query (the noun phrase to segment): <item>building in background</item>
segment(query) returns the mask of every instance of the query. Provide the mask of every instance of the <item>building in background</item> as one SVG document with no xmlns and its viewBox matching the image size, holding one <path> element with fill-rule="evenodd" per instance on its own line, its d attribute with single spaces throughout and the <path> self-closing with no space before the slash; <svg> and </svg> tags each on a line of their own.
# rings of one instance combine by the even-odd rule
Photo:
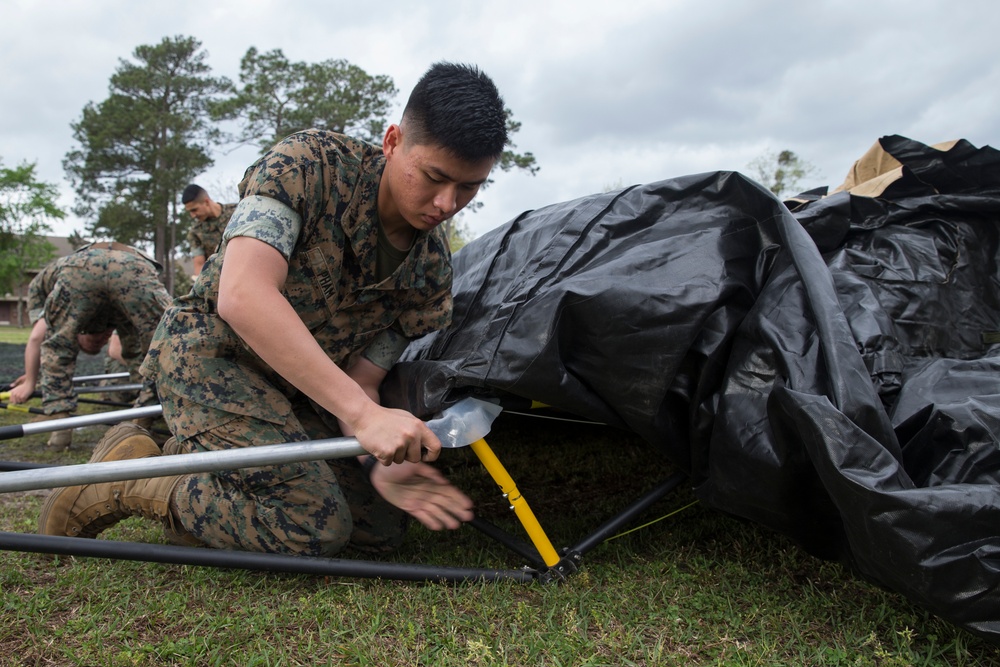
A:
<svg viewBox="0 0 1000 667">
<path fill-rule="evenodd" d="M 14 292 L 0 295 L 0 326 L 18 326 L 18 303 L 25 304 L 28 284 L 44 266 L 39 266 L 26 271 L 23 279 Z M 68 237 L 52 236 L 46 236 L 46 240 L 55 247 L 55 258 L 61 257 L 70 254 L 74 249 Z M 28 326 L 26 306 L 25 305 L 24 318 L 25 316 L 24 326 Z"/>
</svg>

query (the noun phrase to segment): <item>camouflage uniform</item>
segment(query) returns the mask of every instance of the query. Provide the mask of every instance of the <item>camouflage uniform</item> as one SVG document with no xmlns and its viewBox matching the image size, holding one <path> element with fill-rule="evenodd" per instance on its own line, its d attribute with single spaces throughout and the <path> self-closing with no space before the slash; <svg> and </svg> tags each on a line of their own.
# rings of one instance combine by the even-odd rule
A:
<svg viewBox="0 0 1000 667">
<path fill-rule="evenodd" d="M 222 240 L 223 233 L 236 207 L 236 203 L 231 204 L 221 204 L 221 211 L 219 216 L 202 221 L 197 219 L 193 219 L 187 235 L 187 239 L 191 249 L 192 256 L 204 256 L 206 260 L 217 250 Z"/>
<path fill-rule="evenodd" d="M 283 293 L 332 361 L 344 368 L 353 354 L 363 352 L 392 327 L 409 339 L 449 325 L 452 310 L 450 253 L 442 231 L 418 232 L 410 252 L 385 280 L 376 278 L 379 223 L 376 198 L 385 161 L 381 148 L 328 132 L 312 130 L 287 137 L 248 170 L 240 187 L 242 201 L 228 228 L 220 251 L 208 262 L 192 290 L 164 314 L 142 372 L 155 378 L 165 417 L 183 451 L 205 451 L 339 436 L 336 420 L 270 369 L 216 313 L 220 271 L 229 238 L 246 234 L 273 245 L 290 261 Z M 406 517 L 379 497 L 354 459 L 296 464 L 181 477 L 172 499 L 182 526 L 211 547 L 330 556 L 348 544 L 373 551 L 391 548 L 401 541 Z M 302 218 L 299 234 L 288 235 L 280 210 L 268 216 L 267 203 L 276 200 Z M 250 206 L 262 202 L 265 213 Z"/>
<path fill-rule="evenodd" d="M 40 377 L 44 411 L 48 414 L 71 412 L 77 407 L 72 381 L 79 349 L 77 335 L 116 329 L 122 342 L 122 353 L 136 382 L 140 381 L 138 367 L 148 348 L 159 319 L 172 300 L 158 277 L 158 264 L 135 249 L 121 243 L 92 243 L 49 264 L 31 281 L 28 291 L 28 302 L 33 322 L 44 316 L 48 330 L 41 347 Z M 140 394 L 137 405 L 156 402 L 151 387 Z"/>
</svg>

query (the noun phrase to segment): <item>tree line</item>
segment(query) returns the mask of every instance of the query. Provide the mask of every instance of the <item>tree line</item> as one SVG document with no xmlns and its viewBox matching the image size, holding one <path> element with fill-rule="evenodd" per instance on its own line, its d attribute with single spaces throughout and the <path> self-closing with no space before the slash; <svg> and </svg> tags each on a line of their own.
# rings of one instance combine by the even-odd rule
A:
<svg viewBox="0 0 1000 667">
<path fill-rule="evenodd" d="M 186 251 L 186 233 L 189 221 L 178 199 L 184 187 L 213 165 L 213 149 L 252 144 L 262 153 L 288 134 L 315 126 L 377 142 L 381 140 L 398 90 L 388 75 L 373 75 L 341 58 L 312 63 L 289 61 L 280 49 L 263 52 L 251 46 L 241 60 L 238 83 L 213 75 L 200 41 L 188 36 L 166 37 L 158 44 L 137 46 L 130 60 L 122 59 L 110 79 L 107 99 L 88 103 L 71 127 L 77 146 L 68 152 L 62 164 L 77 197 L 73 212 L 86 221 L 86 235 L 151 248 L 154 256 L 165 268 L 164 282 L 173 294 L 186 287 L 183 275 L 175 284 L 174 257 L 177 250 Z M 51 230 L 46 221 L 66 216 L 55 204 L 56 187 L 36 181 L 33 163 L 5 169 L 0 162 L 0 292 L 10 292 L 28 269 L 41 266 L 52 258 L 55 249 L 43 237 Z M 748 165 L 757 179 L 779 196 L 789 192 L 814 169 L 791 151 L 767 154 Z M 535 175 L 539 168 L 531 152 L 517 153 L 512 143 L 497 165 L 503 171 L 518 169 Z M 467 229 L 460 221 L 449 221 L 448 231 L 456 249 L 466 241 Z M 513 136 L 521 127 L 507 108 L 508 133 Z"/>
<path fill-rule="evenodd" d="M 213 74 L 200 41 L 190 36 L 166 37 L 158 44 L 137 46 L 129 60 L 121 59 L 109 82 L 108 96 L 103 101 L 88 103 L 71 127 L 76 146 L 65 155 L 63 167 L 76 195 L 73 213 L 85 220 L 87 235 L 147 247 L 165 268 L 164 283 L 174 292 L 174 252 L 186 248 L 186 231 L 189 221 L 179 200 L 182 189 L 213 165 L 213 149 L 251 144 L 263 153 L 277 141 L 294 132 L 314 127 L 345 133 L 379 143 L 398 92 L 390 76 L 373 75 L 341 58 L 314 63 L 291 62 L 280 49 L 262 52 L 251 46 L 241 60 L 238 83 Z M 10 234 L 42 234 L 51 229 L 44 224 L 45 214 L 55 219 L 65 215 L 55 207 L 54 187 L 49 193 L 49 212 L 33 216 L 34 227 L 8 223 L 8 216 L 0 217 L 0 246 L 13 240 Z M 522 169 L 534 175 L 539 168 L 531 152 L 516 153 L 512 144 L 499 162 L 500 170 Z M 508 131 L 512 134 L 521 127 L 507 108 Z M 9 170 L 0 170 L 0 197 L 4 197 L 3 180 Z M 26 164 L 17 169 L 31 169 L 35 166 Z M 23 253 L 25 261 L 35 261 Z"/>
</svg>

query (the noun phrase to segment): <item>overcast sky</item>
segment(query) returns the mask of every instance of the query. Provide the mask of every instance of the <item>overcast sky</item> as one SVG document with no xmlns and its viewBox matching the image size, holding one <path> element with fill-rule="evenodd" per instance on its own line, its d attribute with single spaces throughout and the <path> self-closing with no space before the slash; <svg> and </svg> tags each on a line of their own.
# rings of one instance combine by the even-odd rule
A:
<svg viewBox="0 0 1000 667">
<path fill-rule="evenodd" d="M 214 74 L 238 80 L 239 61 L 251 45 L 262 51 L 280 48 L 291 61 L 347 60 L 374 75 L 389 75 L 399 90 L 397 113 L 414 83 L 431 63 L 442 60 L 477 64 L 493 77 L 522 128 L 514 137 L 517 151 L 532 151 L 542 169 L 535 177 L 515 172 L 497 174 L 496 183 L 479 195 L 485 207 L 464 219 L 477 236 L 530 209 L 628 185 L 717 170 L 748 171 L 747 164 L 765 152 L 790 149 L 817 169 L 801 189 L 841 183 L 852 163 L 882 135 L 897 133 L 928 144 L 961 137 L 977 145 L 1000 146 L 1000 4 L 994 0 L 929 1 L 677 0 L 507 0 L 500 2 L 389 0 L 374 2 L 240 0 L 141 2 L 130 0 L 5 0 L 0 30 L 0 157 L 5 167 L 36 161 L 41 179 L 61 187 L 60 205 L 69 210 L 75 198 L 62 169 L 62 159 L 75 146 L 70 127 L 87 103 L 106 100 L 110 75 L 139 45 L 158 44 L 164 37 L 191 36 L 200 41 Z M 235 201 L 237 182 L 256 153 L 246 149 L 216 156 L 216 166 L 197 179 L 220 201 Z M 57 234 L 83 228 L 84 221 L 73 218 L 54 226 Z"/>
</svg>

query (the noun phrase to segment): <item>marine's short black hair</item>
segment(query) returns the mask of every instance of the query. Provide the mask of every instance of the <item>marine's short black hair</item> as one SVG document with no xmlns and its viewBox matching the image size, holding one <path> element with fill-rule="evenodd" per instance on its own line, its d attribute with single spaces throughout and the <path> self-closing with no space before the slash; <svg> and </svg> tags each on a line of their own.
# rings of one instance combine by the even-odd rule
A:
<svg viewBox="0 0 1000 667">
<path fill-rule="evenodd" d="M 200 198 L 203 194 L 207 194 L 206 190 L 197 184 L 190 184 L 182 191 L 182 204 L 186 204 Z"/>
<path fill-rule="evenodd" d="M 489 158 L 496 160 L 500 157 L 508 141 L 506 112 L 503 100 L 492 80 L 476 66 L 443 62 L 431 66 L 412 90 L 402 115 L 402 126 L 405 134 L 418 145 L 434 145 L 446 149 L 462 160 L 476 162 Z"/>
</svg>

